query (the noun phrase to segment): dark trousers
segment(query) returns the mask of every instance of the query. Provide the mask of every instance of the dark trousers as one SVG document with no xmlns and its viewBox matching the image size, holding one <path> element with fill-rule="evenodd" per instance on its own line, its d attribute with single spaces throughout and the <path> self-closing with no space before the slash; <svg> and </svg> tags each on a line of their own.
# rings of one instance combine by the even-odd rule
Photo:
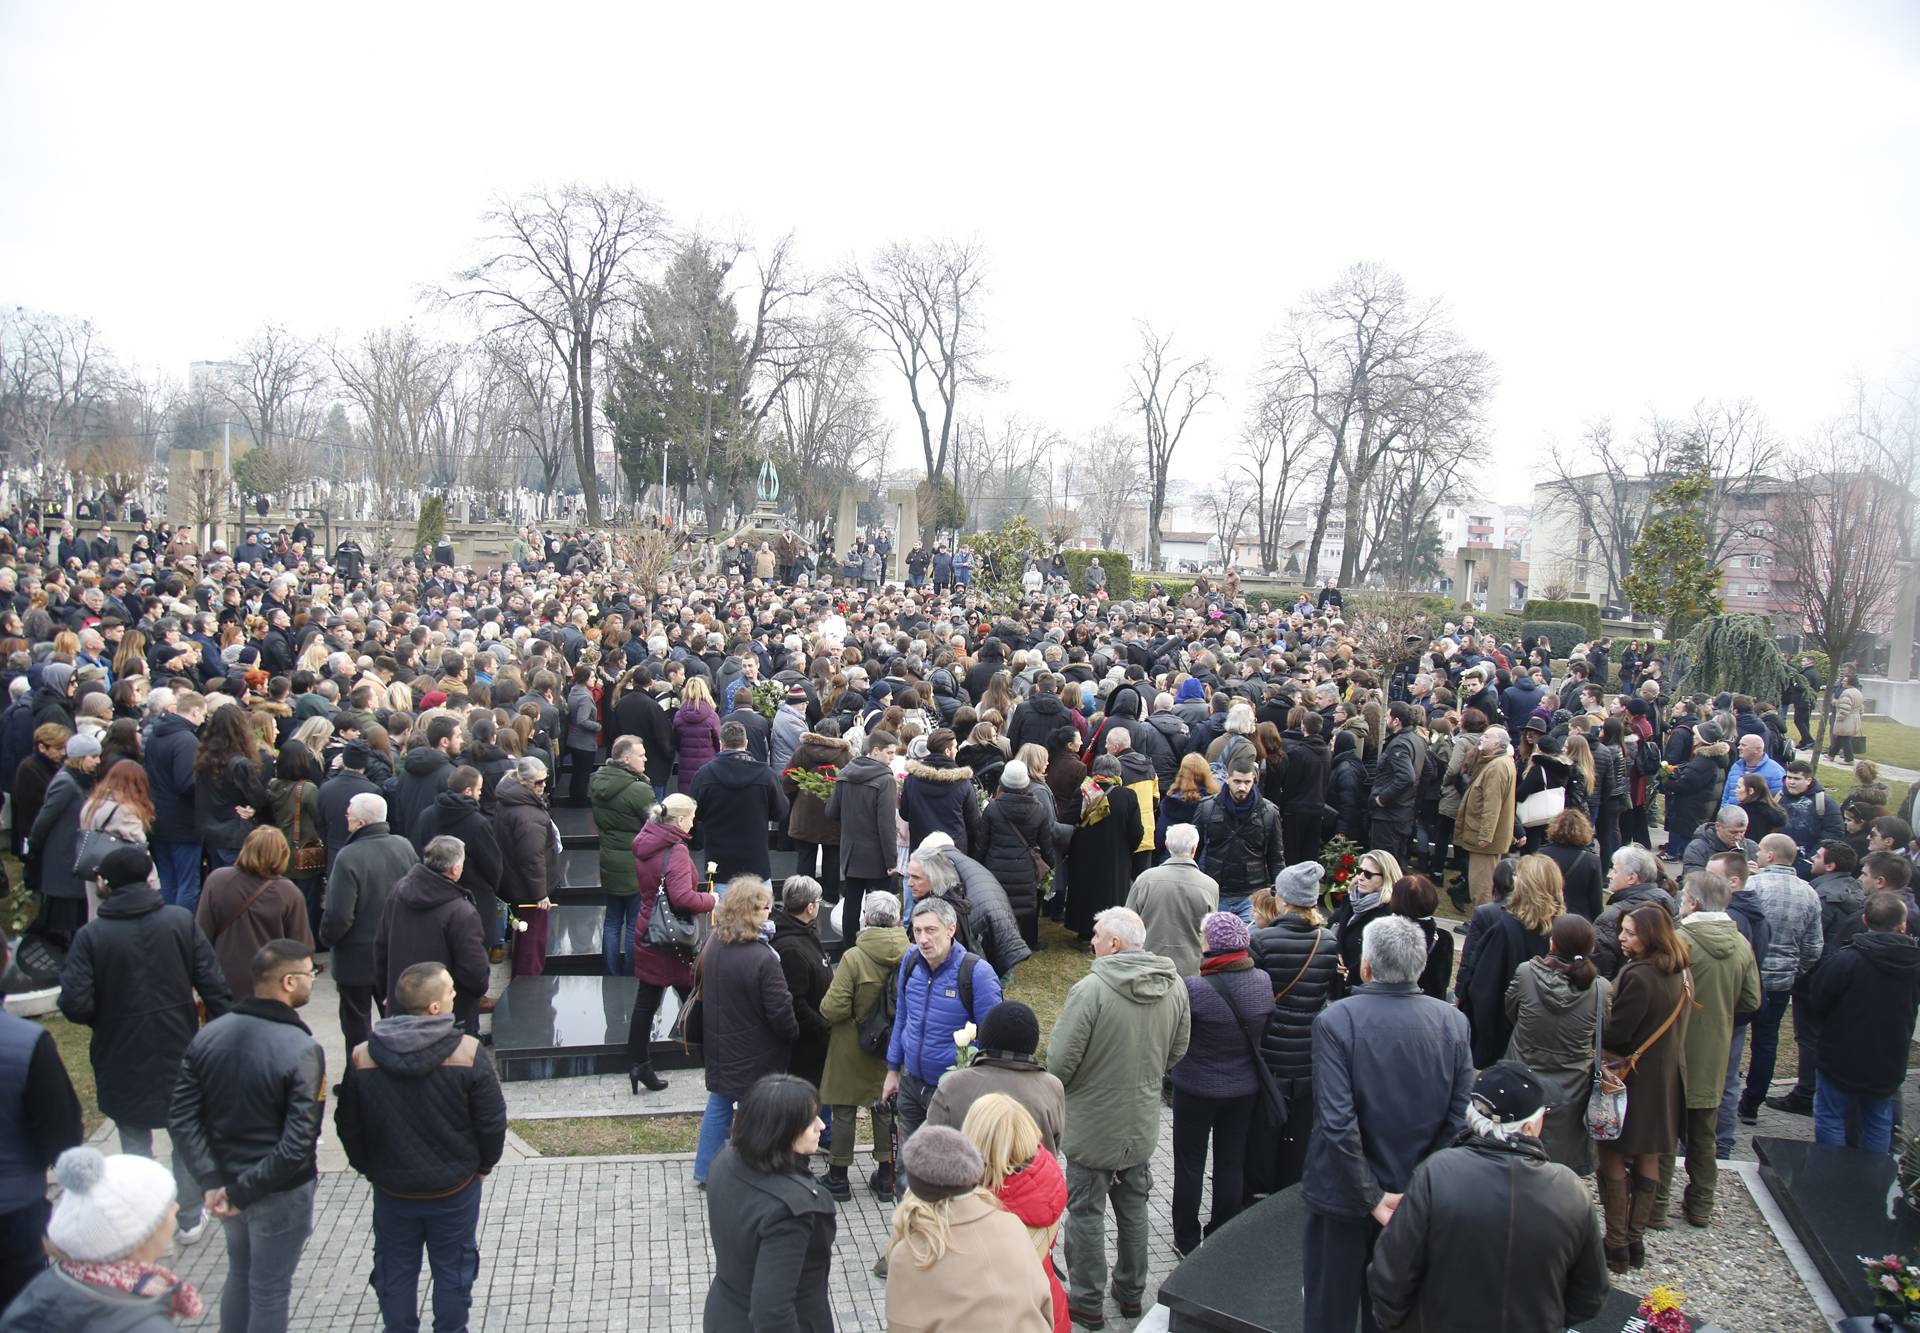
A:
<svg viewBox="0 0 1920 1333">
<path fill-rule="evenodd" d="M 566 804 L 574 808 L 589 806 L 589 782 L 597 764 L 597 751 L 569 747 L 563 750 L 562 763 L 571 773 Z M 557 780 L 552 786 L 558 787 Z"/>
<path fill-rule="evenodd" d="M 380 1016 L 385 1017 L 384 1005 L 373 986 L 340 984 L 338 988 L 340 1025 L 348 1054 L 368 1039 L 373 1021 L 373 1011 L 377 1008 Z"/>
<path fill-rule="evenodd" d="M 792 839 L 797 856 L 796 873 L 816 877 L 821 885 L 824 899 L 830 904 L 839 901 L 841 894 L 841 880 L 839 862 L 839 847 L 835 844 L 821 844 Z"/>
<path fill-rule="evenodd" d="M 0 1215 L 0 1313 L 4 1311 L 14 1298 L 48 1266 L 48 1256 L 42 1244 L 52 1207 L 44 1198 L 13 1212 Z"/>
<path fill-rule="evenodd" d="M 1357 1318 L 1364 1333 L 1380 1333 L 1380 1327 L 1373 1315 L 1366 1280 L 1367 1269 L 1382 1228 L 1370 1217 L 1355 1219 L 1328 1215 L 1309 1209 L 1303 1239 L 1305 1291 L 1303 1328 L 1345 1333 L 1354 1328 Z"/>
<path fill-rule="evenodd" d="M 1797 1102 L 1810 1107 L 1816 1088 L 1816 1064 L 1820 1025 L 1810 1014 L 1807 996 L 1809 976 L 1797 981 L 1792 993 L 1792 1020 L 1798 1055 L 1798 1067 L 1796 1085 L 1788 1095 Z"/>
<path fill-rule="evenodd" d="M 1811 714 L 1809 705 L 1796 705 L 1793 711 L 1793 721 L 1798 734 L 1798 748 L 1807 748 L 1814 743 L 1810 732 Z"/>
<path fill-rule="evenodd" d="M 1173 1092 L 1173 1150 L 1175 1170 L 1172 1191 L 1173 1242 L 1180 1251 L 1192 1252 L 1202 1240 L 1241 1211 L 1248 1135 L 1257 1093 L 1231 1098 L 1210 1098 L 1188 1093 L 1176 1087 Z M 1198 1214 L 1210 1137 L 1213 1151 L 1213 1186 L 1211 1215 L 1203 1233 Z"/>
<path fill-rule="evenodd" d="M 1643 804 L 1638 806 L 1629 806 L 1622 815 L 1621 828 L 1623 841 L 1630 842 L 1651 850 L 1651 835 L 1647 804 Z"/>
<path fill-rule="evenodd" d="M 417 1311 L 421 1254 L 425 1250 L 432 1277 L 432 1304 L 434 1333 L 457 1333 L 466 1329 L 479 1262 L 477 1228 L 483 1187 L 477 1176 L 462 1189 L 446 1197 L 430 1199 L 399 1198 L 376 1188 L 373 1192 L 374 1263 L 372 1280 L 386 1329 L 410 1332 L 421 1327 Z"/>
<path fill-rule="evenodd" d="M 1245 1196 L 1265 1196 L 1299 1183 L 1302 1179 L 1314 1109 L 1312 1080 L 1302 1078 L 1278 1082 L 1285 1099 L 1286 1119 L 1284 1125 L 1276 1125 L 1263 1097 L 1256 1097 L 1248 1136 L 1245 1166 Z"/>
<path fill-rule="evenodd" d="M 1739 1109 L 1750 1113 L 1756 1110 L 1768 1093 L 1777 1060 L 1779 1030 L 1793 994 L 1790 990 L 1765 991 L 1761 1008 L 1753 1017 L 1750 1024 L 1751 1048 L 1746 1082 L 1739 1104 Z"/>
<path fill-rule="evenodd" d="M 1318 859 L 1322 843 L 1321 818 L 1318 813 L 1297 814 L 1289 812 L 1282 816 L 1283 849 L 1290 865 Z"/>
<path fill-rule="evenodd" d="M 1404 809 L 1397 807 L 1391 813 L 1377 808 L 1373 813 L 1371 831 L 1372 846 L 1390 854 L 1404 867 L 1412 865 L 1413 828 L 1410 808 Z"/>
<path fill-rule="evenodd" d="M 666 989 L 643 981 L 638 983 L 634 1007 L 630 1019 L 628 1042 L 629 1062 L 636 1065 L 651 1065 L 650 1033 Z M 677 996 L 684 1002 L 686 993 L 675 987 Z"/>
<path fill-rule="evenodd" d="M 1829 742 L 1828 758 L 1833 758 L 1837 753 L 1843 756 L 1845 762 L 1851 764 L 1855 758 L 1855 746 L 1857 738 L 1852 736 L 1831 736 Z"/>
<path fill-rule="evenodd" d="M 1603 867 L 1611 865 L 1612 854 L 1621 846 L 1621 827 L 1622 803 L 1610 798 L 1598 801 L 1595 822 L 1595 831 Z"/>
<path fill-rule="evenodd" d="M 633 974 L 633 960 L 634 938 L 641 898 L 639 894 L 608 894 L 603 919 L 603 962 L 608 976 L 627 976 Z"/>
</svg>

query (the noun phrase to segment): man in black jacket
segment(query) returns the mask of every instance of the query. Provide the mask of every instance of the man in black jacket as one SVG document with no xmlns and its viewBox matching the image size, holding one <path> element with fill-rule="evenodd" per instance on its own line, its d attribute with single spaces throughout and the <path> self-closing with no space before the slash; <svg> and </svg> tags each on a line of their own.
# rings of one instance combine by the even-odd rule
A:
<svg viewBox="0 0 1920 1333">
<path fill-rule="evenodd" d="M 893 734 L 882 729 L 868 733 L 863 754 L 846 765 L 839 773 L 826 807 L 827 819 L 837 822 L 842 836 L 839 847 L 843 907 L 842 940 L 857 938 L 860 906 L 866 893 L 876 891 L 899 892 L 896 825 L 897 785 L 891 766 L 898 744 Z"/>
<path fill-rule="evenodd" d="M 40 1024 L 0 1011 L 0 1127 L 0 1149 L 8 1156 L 9 1168 L 0 1178 L 0 1311 L 48 1266 L 42 1242 L 50 1215 L 45 1175 L 64 1151 L 84 1141 L 80 1103 L 49 1030 Z M 0 933 L 0 973 L 10 962 L 10 947 L 5 935 Z"/>
<path fill-rule="evenodd" d="M 1920 1006 L 1920 947 L 1910 935 L 1906 903 L 1898 892 L 1877 892 L 1868 897 L 1864 915 L 1865 930 L 1855 934 L 1815 971 L 1809 991 L 1810 1010 L 1820 1025 L 1817 1082 L 1813 1109 L 1816 1143 L 1861 1148 L 1878 1153 L 1890 1152 L 1895 1103 L 1906 1076 L 1909 1048 Z M 1849 1141 L 1849 1121 L 1854 1125 L 1854 1141 Z"/>
<path fill-rule="evenodd" d="M 436 961 L 408 966 L 395 985 L 396 1014 L 377 1023 L 367 1041 L 351 1050 L 336 1114 L 336 1128 L 350 1164 L 373 1184 L 374 1261 L 371 1281 L 388 1328 L 417 1326 L 419 1271 L 423 1246 L 433 1270 L 433 1316 L 435 1328 L 465 1328 L 470 1307 L 483 1179 L 502 1157 L 507 1119 L 504 1098 L 488 1053 L 476 1038 L 459 1030 L 452 1015 L 456 992 L 451 974 Z"/>
<path fill-rule="evenodd" d="M 366 741 L 356 740 L 347 744 L 341 752 L 339 768 L 322 782 L 318 796 L 323 838 L 327 855 L 327 870 L 331 873 L 337 857 L 351 835 L 347 810 L 354 797 L 363 794 L 381 796 L 380 786 L 367 776 L 366 769 L 372 751 Z"/>
<path fill-rule="evenodd" d="M 145 744 L 144 762 L 153 808 L 153 821 L 149 847 L 158 872 L 163 900 L 192 912 L 196 910 L 201 884 L 202 848 L 196 834 L 193 764 L 197 753 L 197 731 L 206 713 L 204 696 L 189 690 L 175 695 L 171 711 L 160 713 Z"/>
<path fill-rule="evenodd" d="M 1375 1319 L 1386 1332 L 1458 1324 L 1467 1310 L 1481 1311 L 1493 1327 L 1568 1329 L 1598 1313 L 1611 1286 L 1604 1262 L 1601 1232 L 1583 1185 L 1570 1168 L 1550 1161 L 1539 1139 L 1546 1112 L 1546 1090 L 1519 1064 L 1500 1063 L 1480 1074 L 1466 1111 L 1467 1134 L 1419 1164 L 1377 1245 L 1367 1278 Z"/>
<path fill-rule="evenodd" d="M 771 874 L 768 832 L 770 823 L 785 821 L 789 807 L 779 780 L 765 761 L 755 760 L 748 751 L 748 731 L 731 716 L 720 728 L 721 752 L 700 770 L 691 793 L 700 806 L 693 839 L 716 864 L 715 881 L 723 884 L 739 874 L 753 874 L 765 878 Z"/>
<path fill-rule="evenodd" d="M 490 951 L 500 946 L 498 896 L 504 862 L 491 820 L 482 811 L 479 802 L 483 777 L 477 768 L 462 765 L 451 770 L 447 787 L 416 820 L 409 839 L 418 854 L 435 838 L 443 835 L 458 838 L 466 849 L 465 867 L 460 884 L 473 902 L 481 920 L 483 936 Z"/>
<path fill-rule="evenodd" d="M 1389 705 L 1387 721 L 1388 738 L 1381 751 L 1373 772 L 1371 826 L 1373 844 L 1403 864 L 1411 864 L 1414 828 L 1428 741 L 1419 729 L 1420 715 L 1412 704 L 1396 701 Z"/>
<path fill-rule="evenodd" d="M 388 896 L 374 944 L 374 987 L 390 1004 L 400 975 L 415 963 L 433 961 L 447 967 L 456 984 L 455 1014 L 464 1030 L 477 1036 L 480 1002 L 487 992 L 492 977 L 478 913 L 460 885 L 468 855 L 459 838 L 441 836 L 428 843 L 421 863 L 409 870 Z"/>
<path fill-rule="evenodd" d="M 464 748 L 464 731 L 458 719 L 447 713 L 430 719 L 424 734 L 425 744 L 410 748 L 401 761 L 392 794 L 392 826 L 404 835 L 411 832 L 418 817 L 446 787 L 451 770 Z"/>
<path fill-rule="evenodd" d="M 173 1093 L 168 1127 L 175 1146 L 204 1190 L 204 1207 L 224 1224 L 230 1266 L 220 1303 L 223 1329 L 286 1328 L 294 1273 L 312 1225 L 317 1144 L 323 1121 L 324 1051 L 295 1011 L 309 1001 L 315 975 L 312 948 L 284 938 L 264 945 L 253 958 L 254 994 L 201 1030 L 187 1049 Z"/>
<path fill-rule="evenodd" d="M 1195 819 L 1202 840 L 1198 866 L 1219 885 L 1221 911 L 1233 912 L 1251 923 L 1251 894 L 1272 884 L 1286 864 L 1279 810 L 1259 792 L 1257 766 L 1251 754 L 1242 752 L 1229 761 L 1227 778 L 1222 790 L 1202 802 Z"/>
</svg>

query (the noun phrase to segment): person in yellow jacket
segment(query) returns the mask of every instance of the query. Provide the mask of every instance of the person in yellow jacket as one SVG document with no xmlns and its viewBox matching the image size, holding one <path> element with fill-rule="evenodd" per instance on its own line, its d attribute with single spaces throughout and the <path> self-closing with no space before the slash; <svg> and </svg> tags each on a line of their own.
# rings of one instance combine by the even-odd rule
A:
<svg viewBox="0 0 1920 1333">
<path fill-rule="evenodd" d="M 1155 835 L 1159 790 L 1157 773 L 1150 759 L 1134 750 L 1130 733 L 1122 728 L 1114 728 L 1106 734 L 1106 751 L 1120 763 L 1122 784 L 1135 792 L 1139 802 L 1143 832 L 1140 843 L 1134 850 L 1132 858 L 1132 875 L 1136 879 L 1150 868 L 1155 845 Z"/>
</svg>

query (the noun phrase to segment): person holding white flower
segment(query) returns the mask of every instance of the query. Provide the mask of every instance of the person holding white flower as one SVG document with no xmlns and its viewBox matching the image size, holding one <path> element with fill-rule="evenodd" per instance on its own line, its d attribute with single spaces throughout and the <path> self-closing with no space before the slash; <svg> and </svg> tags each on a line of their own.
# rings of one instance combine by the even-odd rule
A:
<svg viewBox="0 0 1920 1333">
<path fill-rule="evenodd" d="M 629 843 L 639 900 L 631 946 L 637 990 L 629 1025 L 630 1092 L 635 1096 L 643 1084 L 650 1091 L 663 1091 L 669 1084 L 652 1071 L 651 1030 L 666 988 L 673 986 L 683 1004 L 693 982 L 691 958 L 677 951 L 649 944 L 646 938 L 653 911 L 659 910 L 662 891 L 673 910 L 690 917 L 712 912 L 718 899 L 703 887 L 687 845 L 698 808 L 692 797 L 673 792 L 651 810 L 650 820 Z"/>
<path fill-rule="evenodd" d="M 927 896 L 914 903 L 910 924 L 913 947 L 905 954 L 897 976 L 898 994 L 895 1019 L 887 1052 L 888 1071 L 882 1087 L 882 1101 L 897 1094 L 902 1148 L 924 1121 L 941 1076 L 957 1064 L 956 1033 L 1001 1002 L 1001 982 L 989 963 L 954 943 L 958 917 L 952 905 L 940 896 Z"/>
</svg>

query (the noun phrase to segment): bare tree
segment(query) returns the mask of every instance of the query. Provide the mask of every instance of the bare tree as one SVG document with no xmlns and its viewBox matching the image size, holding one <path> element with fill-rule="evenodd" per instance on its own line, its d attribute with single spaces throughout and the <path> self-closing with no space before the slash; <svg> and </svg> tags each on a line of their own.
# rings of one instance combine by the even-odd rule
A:
<svg viewBox="0 0 1920 1333">
<path fill-rule="evenodd" d="M 1013 518 L 1028 515 L 1048 499 L 1048 465 L 1052 457 L 1067 446 L 1058 430 L 1010 413 L 991 426 L 980 420 L 966 420 L 957 434 L 953 457 L 955 484 L 967 508 L 969 526 L 977 531 L 995 528 Z"/>
<path fill-rule="evenodd" d="M 255 447 L 268 451 L 287 465 L 290 476 L 297 481 L 311 473 L 311 454 L 307 447 L 318 425 L 314 415 L 326 377 L 322 355 L 311 343 L 272 323 L 258 329 L 238 351 L 232 376 L 214 382 L 214 397 L 244 423 Z"/>
<path fill-rule="evenodd" d="M 1202 511 L 1207 517 L 1220 552 L 1223 569 L 1230 570 L 1235 566 L 1235 555 L 1248 512 L 1253 506 L 1252 489 L 1243 475 L 1229 471 L 1216 485 L 1202 495 L 1200 505 Z"/>
<path fill-rule="evenodd" d="M 1296 376 L 1286 373 L 1262 385 L 1257 403 L 1243 431 L 1238 466 L 1251 485 L 1261 568 L 1271 575 L 1281 562 L 1282 534 L 1286 518 L 1306 482 L 1324 438 Z"/>
<path fill-rule="evenodd" d="M 1344 519 L 1347 538 L 1343 547 L 1341 578 L 1351 582 L 1360 568 L 1367 503 L 1376 474 L 1418 428 L 1433 433 L 1445 422 L 1457 429 L 1478 414 L 1493 384 L 1488 358 L 1459 339 L 1441 300 L 1415 301 L 1398 274 L 1374 264 L 1358 264 L 1344 271 L 1331 286 L 1311 295 L 1293 317 L 1273 369 L 1297 375 L 1310 410 L 1332 449 L 1308 554 L 1306 578 L 1317 576 L 1320 552 L 1333 508 L 1336 472 L 1345 479 Z"/>
<path fill-rule="evenodd" d="M 800 373 L 784 380 L 773 397 L 775 439 L 797 510 L 804 520 L 811 515 L 823 529 L 833 511 L 838 492 L 884 464 L 889 433 L 865 374 L 869 355 L 856 330 L 843 318 L 829 313 L 797 336 L 810 349 Z"/>
<path fill-rule="evenodd" d="M 504 435 L 522 444 L 537 476 L 540 518 L 548 516 L 553 495 L 571 460 L 571 414 L 559 355 L 547 338 L 526 329 L 490 336 L 485 343 L 486 352 L 506 388 Z"/>
<path fill-rule="evenodd" d="M 1127 517 L 1139 500 L 1145 477 L 1142 440 L 1108 423 L 1089 435 L 1084 461 L 1069 464 L 1071 481 L 1080 483 L 1068 487 L 1063 508 L 1077 511 L 1096 532 L 1102 549 L 1117 549 L 1127 525 Z"/>
<path fill-rule="evenodd" d="M 369 332 L 354 346 L 333 348 L 331 360 L 344 392 L 359 409 L 365 434 L 367 478 L 374 484 L 378 519 L 403 517 L 406 493 L 418 484 L 434 453 L 440 404 L 459 365 L 456 347 L 427 338 L 410 324 Z"/>
<path fill-rule="evenodd" d="M 1775 586 L 1785 593 L 1803 621 L 1807 637 L 1827 655 L 1832 666 L 1822 703 L 1819 744 L 1824 745 L 1828 713 L 1840 664 L 1853 656 L 1865 635 L 1885 628 L 1900 584 L 1899 564 L 1910 555 L 1914 499 L 1907 485 L 1919 441 L 1913 416 L 1861 393 L 1847 416 L 1829 424 L 1810 444 L 1783 462 L 1784 483 L 1773 506 L 1768 535 L 1775 567 L 1787 577 Z"/>
<path fill-rule="evenodd" d="M 88 320 L 17 309 L 0 317 L 0 448 L 45 483 L 47 466 L 86 440 L 97 426 L 97 412 L 114 379 L 111 363 Z"/>
<path fill-rule="evenodd" d="M 76 475 L 95 483 L 117 513 L 129 496 L 137 492 L 146 484 L 153 465 L 152 452 L 148 442 L 132 434 L 109 434 L 95 439 L 73 456 L 73 469 Z"/>
<path fill-rule="evenodd" d="M 895 242 L 883 248 L 868 269 L 853 261 L 835 281 L 837 303 L 902 375 L 919 429 L 928 482 L 944 477 L 958 419 L 958 403 L 963 392 L 990 384 L 982 366 L 986 254 L 981 242 L 944 239 L 920 245 Z"/>
<path fill-rule="evenodd" d="M 531 330 L 551 345 L 561 365 L 568 412 L 569 444 L 582 488 L 588 525 L 600 525 L 594 426 L 596 385 L 595 363 L 610 309 L 627 300 L 637 264 L 660 242 L 665 220 L 654 204 L 629 187 L 592 187 L 576 183 L 499 202 L 484 218 L 493 231 L 483 243 L 483 257 L 455 277 L 460 287 L 441 296 L 484 312 L 492 331 Z"/>
<path fill-rule="evenodd" d="M 1144 426 L 1149 494 L 1148 513 L 1147 564 L 1150 569 L 1160 568 L 1160 528 L 1172 458 L 1193 415 L 1210 399 L 1216 397 L 1214 364 L 1205 356 L 1184 360 L 1173 355 L 1173 334 L 1160 335 L 1144 320 L 1139 326 L 1142 347 L 1130 373 L 1130 401 L 1141 414 Z"/>
</svg>

